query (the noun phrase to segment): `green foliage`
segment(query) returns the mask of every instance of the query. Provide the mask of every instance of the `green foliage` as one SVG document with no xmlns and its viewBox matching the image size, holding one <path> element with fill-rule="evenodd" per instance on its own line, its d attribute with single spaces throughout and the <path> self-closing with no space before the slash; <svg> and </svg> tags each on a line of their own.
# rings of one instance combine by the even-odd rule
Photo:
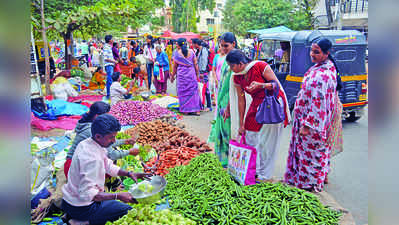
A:
<svg viewBox="0 0 399 225">
<path fill-rule="evenodd" d="M 189 31 L 193 32 L 197 32 L 196 24 L 199 19 L 200 15 L 198 15 L 198 11 L 203 10 L 208 10 L 212 12 L 216 5 L 215 0 L 171 0 L 170 4 L 173 12 L 172 16 L 172 20 L 173 30 L 176 32 L 185 32 Z"/>
<path fill-rule="evenodd" d="M 312 10 L 313 10 L 316 5 L 318 1 L 319 0 L 301 0 L 303 1 L 299 1 L 298 5 L 296 6 L 298 10 L 296 12 L 294 16 L 298 22 L 302 22 L 300 26 L 305 28 L 303 29 L 312 29 L 314 26 L 315 18 Z"/>
<path fill-rule="evenodd" d="M 165 17 L 163 16 L 158 16 L 160 17 L 155 16 L 153 18 L 152 16 L 150 20 L 151 26 L 151 30 L 156 31 L 154 30 L 158 30 L 162 27 L 165 26 Z"/>
<path fill-rule="evenodd" d="M 288 0 L 227 0 L 224 11 L 223 10 L 224 18 L 223 23 L 227 29 L 239 35 L 245 35 L 248 30 L 269 28 L 282 25 L 286 26 L 294 30 L 311 29 L 313 22 L 313 15 L 311 10 L 316 5 L 316 0 L 301 0 L 297 5 Z"/>
<path fill-rule="evenodd" d="M 91 36 L 111 31 L 125 31 L 128 25 L 134 28 L 138 27 L 143 24 L 141 18 L 149 17 L 158 7 L 162 7 L 164 3 L 162 0 L 122 0 L 118 1 L 104 0 L 71 0 L 67 1 L 55 0 L 46 0 L 44 10 L 45 12 L 46 26 L 52 28 L 47 31 L 50 38 L 63 37 L 69 32 L 79 31 L 77 33 L 84 38 L 88 38 Z M 40 0 L 31 0 L 31 20 L 36 32 L 41 29 L 40 18 Z"/>
</svg>

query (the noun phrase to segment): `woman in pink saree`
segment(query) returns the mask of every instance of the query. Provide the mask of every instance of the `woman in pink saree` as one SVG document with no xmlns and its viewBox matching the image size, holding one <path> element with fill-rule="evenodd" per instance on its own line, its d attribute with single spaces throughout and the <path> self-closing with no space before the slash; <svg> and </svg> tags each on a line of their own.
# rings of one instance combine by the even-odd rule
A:
<svg viewBox="0 0 399 225">
<path fill-rule="evenodd" d="M 182 113 L 187 114 L 200 115 L 201 105 L 198 88 L 198 82 L 199 72 L 197 63 L 195 55 L 193 51 L 187 49 L 187 41 L 183 38 L 179 38 L 177 41 L 177 50 L 173 54 L 174 67 L 172 76 L 171 77 L 171 83 L 177 78 L 177 93 L 179 101 L 179 111 Z"/>
</svg>

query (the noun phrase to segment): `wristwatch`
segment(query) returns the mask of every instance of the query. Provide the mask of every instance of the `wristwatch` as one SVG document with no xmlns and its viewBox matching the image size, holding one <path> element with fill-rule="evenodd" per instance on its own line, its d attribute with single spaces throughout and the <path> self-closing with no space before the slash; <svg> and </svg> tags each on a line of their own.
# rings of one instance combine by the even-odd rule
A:
<svg viewBox="0 0 399 225">
<path fill-rule="evenodd" d="M 128 177 L 130 177 L 134 174 L 133 173 L 129 171 L 128 173 Z"/>
</svg>

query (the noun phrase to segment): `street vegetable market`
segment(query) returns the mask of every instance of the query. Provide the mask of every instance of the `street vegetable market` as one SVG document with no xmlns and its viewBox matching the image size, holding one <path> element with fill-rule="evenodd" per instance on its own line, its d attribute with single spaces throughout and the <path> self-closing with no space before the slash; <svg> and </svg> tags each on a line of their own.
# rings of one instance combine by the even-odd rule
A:
<svg viewBox="0 0 399 225">
<path fill-rule="evenodd" d="M 327 192 L 342 185 L 336 183 L 336 155 L 343 155 L 343 118 L 352 123 L 360 119 L 367 104 L 367 75 L 363 58 L 366 48 L 366 39 L 359 30 L 316 29 L 314 14 L 305 10 L 316 7 L 316 2 L 304 9 L 301 2 L 278 0 L 256 2 L 208 0 L 194 3 L 184 0 L 179 3 L 156 0 L 140 2 L 132 1 L 31 1 L 31 6 L 32 19 L 30 48 L 31 80 L 30 188 L 31 198 L 31 224 L 85 225 L 89 224 L 116 225 L 171 225 L 218 224 L 222 225 L 273 224 L 321 224 L 326 225 L 351 224 L 352 214 L 337 203 Z M 352 56 L 347 51 L 357 55 L 349 65 L 347 58 Z M 259 13 L 256 4 L 265 5 Z M 275 8 L 282 3 L 287 8 Z"/>
</svg>

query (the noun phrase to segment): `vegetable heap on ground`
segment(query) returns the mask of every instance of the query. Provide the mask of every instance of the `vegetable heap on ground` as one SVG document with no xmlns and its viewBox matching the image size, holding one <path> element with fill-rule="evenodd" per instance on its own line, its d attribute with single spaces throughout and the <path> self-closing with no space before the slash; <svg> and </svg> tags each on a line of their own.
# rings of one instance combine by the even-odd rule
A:
<svg viewBox="0 0 399 225">
<path fill-rule="evenodd" d="M 188 147 L 192 149 L 196 150 L 200 152 L 207 152 L 213 150 L 205 142 L 201 141 L 198 137 L 190 135 L 190 134 L 182 129 L 164 122 L 158 121 L 142 123 L 139 124 L 133 128 L 127 130 L 126 133 L 129 134 L 138 131 L 140 135 L 137 142 L 141 144 L 150 144 L 159 152 L 167 150 L 176 149 L 180 147 Z"/>
<path fill-rule="evenodd" d="M 111 107 L 110 113 L 117 118 L 122 125 L 135 125 L 141 122 L 145 122 L 153 120 L 169 114 L 173 114 L 172 112 L 155 104 L 149 102 L 137 101 L 120 101 Z"/>
<path fill-rule="evenodd" d="M 146 122 L 138 124 L 133 128 L 126 130 L 126 133 L 129 135 L 133 133 L 138 132 L 139 133 L 139 137 L 137 140 L 138 143 L 143 144 L 153 144 L 164 141 L 168 136 L 172 132 L 176 131 L 177 128 L 170 125 L 166 123 L 162 123 L 161 121 L 157 120 L 158 121 Z"/>
<path fill-rule="evenodd" d="M 79 78 L 84 79 L 84 72 L 79 68 L 72 68 L 70 71 L 71 76 L 74 77 L 81 77 Z"/>
<path fill-rule="evenodd" d="M 222 167 L 214 154 L 204 153 L 191 160 L 190 164 L 185 166 L 178 166 L 172 169 L 166 177 L 168 182 L 165 193 L 169 198 L 172 205 L 172 210 L 182 213 L 186 217 L 203 224 L 338 224 L 341 213 L 328 208 L 322 205 L 315 195 L 280 183 L 275 184 L 265 183 L 248 186 L 240 186 L 236 184 Z"/>
<path fill-rule="evenodd" d="M 157 224 L 164 225 L 195 225 L 196 223 L 190 219 L 186 218 L 179 214 L 171 211 L 167 209 L 159 211 L 155 211 L 155 206 L 136 204 L 138 205 L 132 205 L 133 209 L 131 210 L 125 215 L 118 220 L 113 222 L 107 222 L 106 225 L 159 225 Z"/>
<path fill-rule="evenodd" d="M 153 172 L 157 175 L 165 176 L 168 172 L 169 174 L 169 169 L 173 168 L 176 166 L 184 165 L 188 165 L 191 159 L 195 157 L 199 154 L 199 152 L 190 148 L 186 147 L 181 147 L 177 149 L 175 149 L 165 150 L 159 154 L 159 158 L 154 157 L 148 162 L 146 166 L 156 168 L 153 170 L 145 167 L 144 170 L 146 172 Z"/>
</svg>

